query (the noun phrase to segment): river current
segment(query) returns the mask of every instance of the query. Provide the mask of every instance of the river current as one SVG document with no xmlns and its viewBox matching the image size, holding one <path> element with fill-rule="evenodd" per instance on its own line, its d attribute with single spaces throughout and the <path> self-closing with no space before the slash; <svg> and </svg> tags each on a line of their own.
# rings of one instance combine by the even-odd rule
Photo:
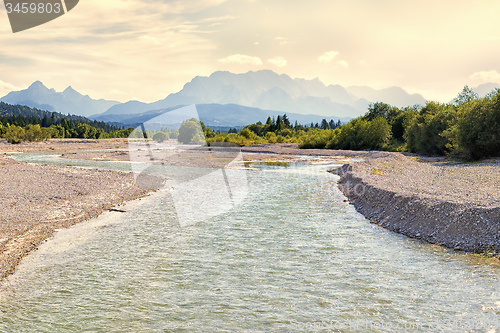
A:
<svg viewBox="0 0 500 333">
<path fill-rule="evenodd" d="M 336 186 L 338 177 L 325 171 L 333 166 L 327 163 L 302 163 L 272 165 L 253 163 L 250 170 L 233 171 L 245 173 L 248 187 L 245 199 L 231 209 L 200 222 L 184 225 L 177 218 L 175 202 L 168 188 L 120 207 L 126 212 L 108 212 L 97 218 L 58 232 L 24 260 L 15 273 L 3 285 L 0 294 L 0 332 L 310 332 L 500 332 L 500 267 L 495 260 L 453 251 L 407 238 L 371 224 L 350 205 Z M 92 162 L 84 162 L 86 167 L 93 167 Z M 119 164 L 112 164 L 114 168 L 123 169 Z"/>
</svg>

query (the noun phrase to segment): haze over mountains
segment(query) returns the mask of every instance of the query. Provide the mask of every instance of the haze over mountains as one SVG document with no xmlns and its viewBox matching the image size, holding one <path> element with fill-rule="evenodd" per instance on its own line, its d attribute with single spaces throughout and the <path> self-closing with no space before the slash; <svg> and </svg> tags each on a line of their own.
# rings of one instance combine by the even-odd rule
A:
<svg viewBox="0 0 500 333">
<path fill-rule="evenodd" d="M 300 122 L 307 123 L 323 118 L 345 120 L 356 117 L 365 113 L 370 103 L 381 101 L 400 107 L 418 104 L 425 104 L 426 100 L 420 94 L 409 94 L 401 88 L 395 87 L 378 90 L 363 86 L 353 87 L 343 87 L 339 85 L 325 85 L 319 80 L 293 79 L 284 73 L 280 75 L 270 70 L 263 70 L 239 74 L 221 71 L 215 72 L 208 77 L 198 76 L 186 83 L 181 91 L 169 95 L 164 99 L 151 103 L 145 103 L 138 101 L 131 101 L 124 103 L 108 100 L 95 100 L 79 93 L 70 87 L 59 93 L 46 87 L 39 81 L 34 82 L 30 87 L 24 90 L 12 92 L 0 99 L 1 101 L 11 104 L 20 104 L 50 111 L 80 115 L 103 121 L 127 123 L 134 123 L 183 105 L 197 104 L 201 116 L 209 125 L 243 125 L 257 121 L 266 121 L 262 117 L 286 113 Z M 488 83 L 473 89 L 481 96 L 500 86 L 497 84 Z"/>
<path fill-rule="evenodd" d="M 24 90 L 11 92 L 0 99 L 0 101 L 11 104 L 19 104 L 52 112 L 56 111 L 60 113 L 78 115 L 86 117 L 104 112 L 114 105 L 120 103 L 116 101 L 110 101 L 102 99 L 98 100 L 94 100 L 87 95 L 85 96 L 79 93 L 69 86 L 62 92 L 57 92 L 44 86 L 42 82 L 36 81 Z"/>
<path fill-rule="evenodd" d="M 309 80 L 301 79 L 294 79 L 284 74 L 279 75 L 269 70 L 264 70 L 242 74 L 218 71 L 207 77 L 197 76 L 184 86 L 181 91 L 168 95 L 165 99 L 149 104 L 136 101 L 132 101 L 111 107 L 105 114 L 129 114 L 171 107 L 179 105 L 198 104 L 234 104 L 268 110 L 302 114 L 314 114 L 333 118 L 354 117 L 365 113 L 368 106 L 371 102 L 383 101 L 396 106 L 405 106 L 425 103 L 425 99 L 419 94 L 410 95 L 400 88 L 394 87 L 381 90 L 377 90 L 367 87 L 355 87 L 345 88 L 339 85 L 326 86 L 318 79 Z"/>
<path fill-rule="evenodd" d="M 212 127 L 241 127 L 260 121 L 264 123 L 268 117 L 276 117 L 284 114 L 284 112 L 271 110 L 265 110 L 233 104 L 195 104 L 199 118 L 206 125 Z M 106 113 L 90 117 L 94 120 L 111 123 L 120 123 L 126 126 L 131 126 L 136 127 L 139 123 L 144 123 L 163 114 L 179 108 L 177 107 L 172 107 L 131 114 L 118 114 Z M 294 113 L 286 113 L 292 125 L 296 121 L 300 124 L 321 123 L 323 118 L 328 118 L 328 120 L 340 121 L 344 123 L 349 121 L 351 117 L 326 117 L 312 114 L 306 115 Z"/>
</svg>

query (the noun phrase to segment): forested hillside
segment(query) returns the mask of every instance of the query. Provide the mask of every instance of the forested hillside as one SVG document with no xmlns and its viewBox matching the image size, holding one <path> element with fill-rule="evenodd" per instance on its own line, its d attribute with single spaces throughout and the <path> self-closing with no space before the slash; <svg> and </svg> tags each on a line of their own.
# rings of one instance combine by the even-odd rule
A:
<svg viewBox="0 0 500 333">
<path fill-rule="evenodd" d="M 107 124 L 107 123 L 90 120 L 84 117 L 72 115 L 65 115 L 55 112 L 50 112 L 19 105 L 11 105 L 0 101 L 0 136 L 5 138 L 12 143 L 18 143 L 24 141 L 35 141 L 44 140 L 50 138 L 90 138 L 94 139 L 116 137 L 127 137 L 133 129 L 124 129 L 121 127 Z"/>
</svg>

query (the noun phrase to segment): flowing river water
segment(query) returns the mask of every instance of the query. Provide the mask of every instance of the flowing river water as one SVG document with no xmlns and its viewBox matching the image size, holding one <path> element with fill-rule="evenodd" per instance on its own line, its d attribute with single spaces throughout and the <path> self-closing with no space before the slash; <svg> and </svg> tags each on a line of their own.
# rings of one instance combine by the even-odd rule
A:
<svg viewBox="0 0 500 333">
<path fill-rule="evenodd" d="M 348 203 L 336 186 L 338 177 L 325 171 L 333 166 L 327 163 L 295 163 L 284 165 L 272 165 L 253 163 L 250 171 L 237 170 L 246 174 L 248 191 L 244 200 L 232 209 L 201 222 L 182 226 L 177 219 L 175 206 L 168 188 L 157 192 L 146 198 L 127 203 L 123 208 L 126 212 L 108 212 L 97 218 L 60 231 L 25 259 L 14 274 L 3 285 L 0 294 L 0 332 L 320 332 L 500 332 L 500 267 L 495 260 L 453 251 L 407 238 L 371 224 Z M 100 162 L 70 162 L 82 166 L 126 169 L 125 164 Z"/>
</svg>

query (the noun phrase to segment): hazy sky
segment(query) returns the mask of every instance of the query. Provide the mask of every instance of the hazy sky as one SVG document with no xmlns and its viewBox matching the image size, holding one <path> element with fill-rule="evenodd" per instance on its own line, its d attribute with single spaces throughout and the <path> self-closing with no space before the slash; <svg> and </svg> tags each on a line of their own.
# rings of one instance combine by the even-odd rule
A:
<svg viewBox="0 0 500 333">
<path fill-rule="evenodd" d="M 148 102 L 161 99 L 178 90 L 196 75 L 209 75 L 218 69 L 241 73 L 251 70 L 269 69 L 295 77 L 311 79 L 317 77 L 326 84 L 367 85 L 376 88 L 400 86 L 412 93 L 420 93 L 427 99 L 449 101 L 467 84 L 473 87 L 486 82 L 500 82 L 500 26 L 498 22 L 500 1 L 424 0 L 358 0 L 346 1 L 324 0 L 175 0 L 80 0 L 79 5 L 66 15 L 39 27 L 13 34 L 2 1 L 0 8 L 0 97 L 14 89 L 25 88 L 35 80 L 40 80 L 46 85 L 60 91 L 70 85 L 77 90 L 94 98 L 116 99 L 122 101 L 137 99 Z"/>
</svg>

